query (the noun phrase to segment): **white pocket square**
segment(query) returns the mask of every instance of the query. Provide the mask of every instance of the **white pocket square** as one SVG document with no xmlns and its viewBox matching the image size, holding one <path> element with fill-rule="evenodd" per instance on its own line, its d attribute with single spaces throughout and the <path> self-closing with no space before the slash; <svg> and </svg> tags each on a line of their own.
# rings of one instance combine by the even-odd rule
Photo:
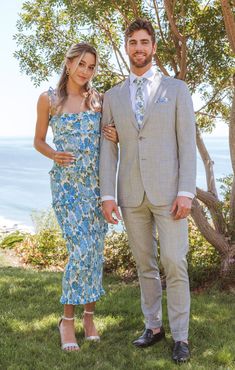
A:
<svg viewBox="0 0 235 370">
<path fill-rule="evenodd" d="M 154 102 L 157 103 L 166 103 L 170 100 L 166 97 L 160 97 Z"/>
</svg>

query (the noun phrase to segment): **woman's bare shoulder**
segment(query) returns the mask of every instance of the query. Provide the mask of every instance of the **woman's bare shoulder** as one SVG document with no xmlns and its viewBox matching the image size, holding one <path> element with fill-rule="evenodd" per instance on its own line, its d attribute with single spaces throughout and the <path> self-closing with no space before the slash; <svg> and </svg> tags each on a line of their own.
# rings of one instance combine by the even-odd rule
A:
<svg viewBox="0 0 235 370">
<path fill-rule="evenodd" d="M 49 96 L 48 95 L 48 91 L 46 91 L 42 92 L 39 96 L 38 101 L 38 107 L 42 109 L 46 109 L 48 110 L 50 106 Z"/>
</svg>

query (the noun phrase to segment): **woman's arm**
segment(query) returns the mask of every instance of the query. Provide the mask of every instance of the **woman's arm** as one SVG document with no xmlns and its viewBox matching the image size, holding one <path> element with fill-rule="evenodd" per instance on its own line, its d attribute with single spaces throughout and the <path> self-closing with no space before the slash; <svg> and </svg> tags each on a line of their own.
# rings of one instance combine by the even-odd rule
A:
<svg viewBox="0 0 235 370">
<path fill-rule="evenodd" d="M 38 100 L 37 107 L 37 117 L 35 133 L 34 140 L 34 146 L 37 151 L 49 158 L 54 160 L 54 158 L 56 151 L 46 143 L 46 137 L 48 129 L 49 119 L 49 101 L 47 93 L 42 93 L 44 94 L 41 94 Z"/>
<path fill-rule="evenodd" d="M 108 140 L 109 140 L 117 144 L 119 141 L 118 135 L 115 125 L 108 125 L 104 126 L 102 130 L 105 138 Z"/>
<path fill-rule="evenodd" d="M 35 134 L 34 141 L 34 145 L 35 149 L 39 151 L 40 153 L 53 160 L 58 164 L 62 166 L 67 166 L 74 161 L 75 158 L 72 153 L 68 152 L 60 152 L 55 150 L 50 146 L 46 142 L 46 137 L 48 129 L 49 121 L 49 101 L 47 92 L 42 94 L 41 94 L 38 100 L 37 107 L 37 118 Z"/>
</svg>

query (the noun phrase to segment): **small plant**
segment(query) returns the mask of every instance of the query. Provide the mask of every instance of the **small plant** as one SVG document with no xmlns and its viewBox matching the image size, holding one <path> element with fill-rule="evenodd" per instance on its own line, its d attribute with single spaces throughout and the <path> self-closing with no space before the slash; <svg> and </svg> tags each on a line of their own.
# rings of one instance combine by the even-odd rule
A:
<svg viewBox="0 0 235 370">
<path fill-rule="evenodd" d="M 199 231 L 191 218 L 189 218 L 189 251 L 187 256 L 190 281 L 191 288 L 195 288 L 202 285 L 209 280 L 213 278 L 218 276 L 219 272 L 220 261 L 220 257 L 218 253 L 215 249 L 202 235 Z"/>
<path fill-rule="evenodd" d="M 136 277 L 137 273 L 136 272 L 136 267 L 135 262 L 130 249 L 128 242 L 128 238 L 125 229 L 122 230 L 124 231 L 118 232 L 113 231 L 109 234 L 108 234 L 105 240 L 104 255 L 105 260 L 104 267 L 104 271 L 107 273 L 114 273 L 126 279 Z"/>
<path fill-rule="evenodd" d="M 8 249 L 14 248 L 16 244 L 21 242 L 25 239 L 28 234 L 24 234 L 19 231 L 14 231 L 16 232 L 11 233 L 4 237 L 0 243 L 0 247 L 3 248 L 10 248 Z"/>
<path fill-rule="evenodd" d="M 34 210 L 31 214 L 31 218 L 34 225 L 35 231 L 36 233 L 40 233 L 39 232 L 46 229 L 51 230 L 56 230 L 60 233 L 60 229 L 55 216 L 54 212 L 52 208 L 50 208 L 42 211 L 38 211 Z"/>
<path fill-rule="evenodd" d="M 45 229 L 34 235 L 29 235 L 19 244 L 15 248 L 16 252 L 22 259 L 26 264 L 30 264 L 37 267 L 41 268 L 56 267 L 63 268 L 65 264 L 67 257 L 66 245 L 64 240 L 61 235 L 61 233 L 54 229 Z"/>
<path fill-rule="evenodd" d="M 36 233 L 35 235 L 28 235 L 21 243 L 17 245 L 15 249 L 17 254 L 19 254 L 22 259 L 26 264 L 30 264 L 39 268 L 46 268 L 50 267 L 63 268 L 66 262 L 67 258 L 67 253 L 65 240 L 63 238 L 58 224 L 55 217 L 53 209 L 50 209 L 45 211 L 34 211 L 31 216 L 33 221 Z"/>
</svg>

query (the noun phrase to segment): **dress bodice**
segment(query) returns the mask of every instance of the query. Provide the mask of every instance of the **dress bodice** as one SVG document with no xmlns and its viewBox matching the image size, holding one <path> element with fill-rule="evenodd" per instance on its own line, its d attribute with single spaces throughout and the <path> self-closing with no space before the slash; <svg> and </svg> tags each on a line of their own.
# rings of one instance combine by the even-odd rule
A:
<svg viewBox="0 0 235 370">
<path fill-rule="evenodd" d="M 101 115 L 100 112 L 94 112 L 90 110 L 78 113 L 63 113 L 52 116 L 49 123 L 52 129 L 53 135 L 53 141 L 57 151 L 67 151 L 71 152 L 75 155 L 76 159 L 74 163 L 66 168 L 64 168 L 64 171 L 71 169 L 82 171 L 89 173 L 98 171 L 99 148 L 100 134 L 100 119 Z M 55 164 L 53 168 L 58 165 Z"/>
<path fill-rule="evenodd" d="M 71 150 L 76 152 L 86 150 L 88 149 L 93 150 L 99 146 L 100 130 L 100 112 L 94 112 L 89 110 L 84 112 L 76 113 L 64 113 L 55 115 L 51 117 L 49 123 L 52 129 L 53 135 L 53 141 L 58 151 Z"/>
</svg>

